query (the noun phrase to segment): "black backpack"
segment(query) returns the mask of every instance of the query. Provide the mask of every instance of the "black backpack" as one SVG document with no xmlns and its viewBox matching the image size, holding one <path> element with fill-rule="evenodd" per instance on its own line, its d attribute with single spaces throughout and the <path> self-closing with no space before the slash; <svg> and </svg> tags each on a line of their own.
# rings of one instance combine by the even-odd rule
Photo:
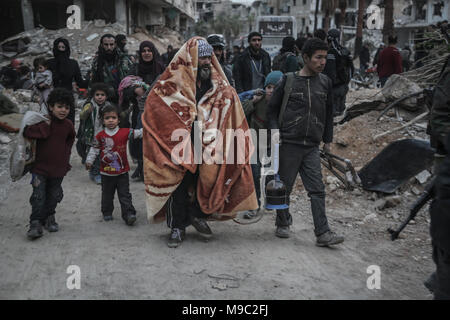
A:
<svg viewBox="0 0 450 320">
<path fill-rule="evenodd" d="M 272 71 L 276 71 L 278 70 L 282 72 L 282 73 L 286 73 L 286 62 L 287 58 L 291 56 L 295 56 L 295 54 L 291 52 L 283 52 L 285 53 L 280 53 L 276 56 L 274 57 L 272 65 Z"/>
</svg>

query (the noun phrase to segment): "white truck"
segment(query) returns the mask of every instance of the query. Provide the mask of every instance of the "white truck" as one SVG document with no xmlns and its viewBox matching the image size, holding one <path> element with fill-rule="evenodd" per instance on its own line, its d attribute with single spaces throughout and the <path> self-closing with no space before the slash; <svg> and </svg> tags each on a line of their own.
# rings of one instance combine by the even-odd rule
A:
<svg viewBox="0 0 450 320">
<path fill-rule="evenodd" d="M 282 39 L 287 36 L 292 36 L 295 40 L 297 36 L 297 25 L 295 17 L 291 16 L 259 16 L 256 20 L 256 24 L 257 30 L 263 37 L 262 48 L 268 52 L 272 59 L 277 55 L 282 46 Z"/>
</svg>

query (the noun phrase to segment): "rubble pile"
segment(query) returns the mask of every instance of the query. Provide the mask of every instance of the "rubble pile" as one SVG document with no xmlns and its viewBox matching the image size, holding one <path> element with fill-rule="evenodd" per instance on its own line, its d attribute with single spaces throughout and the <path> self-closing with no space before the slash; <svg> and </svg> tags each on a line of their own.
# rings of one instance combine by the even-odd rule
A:
<svg viewBox="0 0 450 320">
<path fill-rule="evenodd" d="M 444 64 L 450 54 L 450 47 L 447 39 L 446 41 L 441 31 L 437 30 L 425 32 L 423 39 L 417 39 L 421 41 L 420 46 L 422 50 L 426 49 L 426 56 L 419 60 L 412 66 L 412 70 L 401 74 L 410 80 L 417 83 L 420 87 L 425 88 L 436 84 Z M 424 65 L 418 68 L 418 63 L 422 64 Z"/>
<path fill-rule="evenodd" d="M 64 28 L 56 30 L 51 30 L 43 28 L 37 28 L 23 32 L 5 40 L 0 45 L 0 66 L 8 65 L 10 59 L 17 58 L 22 59 L 25 64 L 32 65 L 32 61 L 38 56 L 42 56 L 49 58 L 53 56 L 52 49 L 54 40 L 60 37 L 68 38 L 71 48 L 71 58 L 76 59 L 79 63 L 83 76 L 90 69 L 93 59 L 98 48 L 99 41 L 102 35 L 108 33 L 115 35 L 125 33 L 125 27 L 119 23 L 105 24 L 105 20 L 95 20 L 93 21 L 84 21 L 81 26 L 81 30 Z M 146 29 L 136 28 L 137 32 L 127 37 L 128 42 L 126 47 L 129 53 L 133 54 L 138 50 L 140 42 L 147 40 L 152 41 L 161 54 L 165 52 L 169 43 L 176 47 L 181 47 L 183 40 L 178 32 L 163 27 L 157 34 L 150 34 Z"/>
</svg>

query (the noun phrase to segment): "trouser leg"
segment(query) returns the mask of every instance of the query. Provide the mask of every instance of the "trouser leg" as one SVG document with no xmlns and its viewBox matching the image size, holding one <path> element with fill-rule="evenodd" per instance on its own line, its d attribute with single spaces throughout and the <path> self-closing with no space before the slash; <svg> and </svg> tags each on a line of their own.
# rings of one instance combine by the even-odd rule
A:
<svg viewBox="0 0 450 320">
<path fill-rule="evenodd" d="M 113 202 L 114 198 L 115 191 L 117 186 L 117 181 L 116 177 L 112 176 L 101 175 L 102 183 L 102 192 L 101 209 L 103 216 L 111 216 L 113 212 L 114 208 Z"/>
<path fill-rule="evenodd" d="M 261 176 L 261 164 L 259 160 L 259 158 L 256 164 L 251 164 L 252 173 L 255 189 L 256 194 L 258 203 L 258 207 L 260 207 L 261 203 L 260 204 L 261 190 L 261 186 L 260 182 Z"/>
<path fill-rule="evenodd" d="M 434 293 L 434 299 L 439 300 L 450 300 L 450 255 L 449 253 L 434 245 L 433 246 L 433 259 L 436 265 L 436 285 Z"/>
<path fill-rule="evenodd" d="M 279 163 L 279 174 L 280 178 L 284 183 L 286 187 L 287 197 L 288 203 L 290 202 L 289 197 L 296 179 L 302 159 L 303 155 L 301 152 L 301 147 L 291 144 L 283 144 L 280 146 Z M 292 217 L 288 209 L 278 209 L 277 212 L 276 222 L 276 226 L 288 226 L 292 224 Z"/>
<path fill-rule="evenodd" d="M 167 212 L 167 224 L 169 228 L 175 228 L 184 229 L 190 225 L 190 216 L 188 210 L 189 204 L 189 200 L 188 190 L 189 186 L 192 181 L 192 176 L 187 171 L 184 177 L 180 184 L 177 188 L 172 194 L 168 201 Z"/>
<path fill-rule="evenodd" d="M 311 147 L 304 156 L 299 171 L 304 186 L 308 193 L 308 197 L 310 198 L 311 206 L 315 230 L 314 231 L 315 235 L 318 236 L 330 230 L 329 227 L 325 211 L 325 187 L 322 180 L 320 154 L 319 147 Z"/>
<path fill-rule="evenodd" d="M 132 196 L 129 190 L 129 177 L 128 173 L 125 173 L 120 175 L 116 177 L 117 179 L 117 190 L 119 201 L 121 206 L 122 218 L 123 218 L 131 214 L 134 215 L 136 214 L 136 211 L 132 203 Z"/>
<path fill-rule="evenodd" d="M 64 178 L 48 178 L 46 185 L 46 196 L 44 214 L 45 212 L 45 218 L 55 214 L 55 210 L 58 203 L 62 201 L 63 197 L 63 190 L 61 185 Z"/>
<path fill-rule="evenodd" d="M 30 222 L 34 220 L 38 220 L 44 223 L 46 218 L 45 206 L 46 200 L 46 189 L 47 179 L 43 176 L 36 174 L 32 174 L 32 178 L 31 183 L 33 190 L 32 194 L 29 200 L 32 208 L 32 212 L 30 218 Z"/>
</svg>

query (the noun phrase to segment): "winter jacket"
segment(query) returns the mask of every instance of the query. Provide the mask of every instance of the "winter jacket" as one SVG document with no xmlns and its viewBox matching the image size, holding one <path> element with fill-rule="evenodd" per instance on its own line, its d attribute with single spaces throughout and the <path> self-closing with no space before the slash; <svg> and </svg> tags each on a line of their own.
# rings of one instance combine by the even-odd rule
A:
<svg viewBox="0 0 450 320">
<path fill-rule="evenodd" d="M 389 46 L 380 52 L 379 56 L 378 61 L 377 71 L 380 78 L 392 76 L 390 75 L 394 74 L 398 74 L 402 73 L 402 61 L 399 50 L 397 48 Z"/>
<path fill-rule="evenodd" d="M 87 88 L 88 82 L 82 78 L 80 69 L 77 61 L 73 59 L 69 59 L 67 64 L 64 68 L 65 72 L 63 73 L 59 72 L 56 68 L 56 60 L 57 59 L 53 58 L 48 61 L 49 68 L 52 72 L 53 80 L 53 85 L 56 89 L 56 87 L 61 87 L 66 89 L 72 92 L 72 83 L 75 81 L 80 88 Z"/>
<path fill-rule="evenodd" d="M 243 53 L 238 57 L 236 62 L 233 66 L 233 75 L 235 82 L 235 90 L 239 93 L 253 89 L 257 89 L 252 87 L 252 70 L 251 63 L 250 47 L 247 47 Z M 269 54 L 264 50 L 260 48 L 260 52 L 262 61 L 262 73 L 265 77 L 271 70 L 271 62 Z"/>
<path fill-rule="evenodd" d="M 107 60 L 103 61 L 103 66 L 101 70 L 101 75 L 98 71 L 99 63 L 99 56 L 96 56 L 92 64 L 91 73 L 91 83 L 99 82 L 103 82 L 113 87 L 115 92 L 117 92 L 120 83 L 123 78 L 128 75 L 130 69 L 132 65 L 131 61 L 127 55 L 118 50 L 117 51 L 113 63 L 109 63 Z"/>
<path fill-rule="evenodd" d="M 145 73 L 139 72 L 139 63 L 137 63 L 132 65 L 128 73 L 128 75 L 132 75 L 141 77 L 145 83 L 151 86 L 157 80 L 160 75 L 161 74 Z"/>
<path fill-rule="evenodd" d="M 284 94 L 284 89 L 286 81 L 286 74 L 282 79 L 275 89 L 268 106 L 267 113 L 267 118 L 270 129 L 280 129 L 282 143 L 287 143 L 298 144 L 306 146 L 318 146 L 321 141 L 328 143 L 332 142 L 333 136 L 333 116 L 332 85 L 331 81 L 326 75 L 320 74 L 313 76 L 301 76 L 296 73 L 293 80 L 292 89 L 282 119 L 281 129 L 278 125 L 278 119 Z"/>
<path fill-rule="evenodd" d="M 450 133 L 450 95 L 449 91 L 450 85 L 450 57 L 448 57 L 446 63 L 443 68 L 439 79 L 434 89 L 430 120 L 431 134 L 431 142 L 434 147 L 439 147 L 439 144 L 443 146 L 444 144 L 446 135 Z"/>
<path fill-rule="evenodd" d="M 64 177 L 71 167 L 69 163 L 71 153 L 71 149 L 75 139 L 75 132 L 73 124 L 67 119 L 60 120 L 52 115 L 50 126 L 46 121 L 31 126 L 27 126 L 24 131 L 23 136 L 30 139 L 36 139 L 36 159 L 30 172 L 52 178 L 57 178 Z"/>
<path fill-rule="evenodd" d="M 430 233 L 433 245 L 436 245 L 450 255 L 450 186 L 450 154 L 449 152 L 441 165 L 440 165 L 434 187 L 435 195 L 430 207 L 430 214 L 431 218 L 430 229 Z M 450 149 L 450 134 L 447 137 L 447 149 Z"/>
</svg>

